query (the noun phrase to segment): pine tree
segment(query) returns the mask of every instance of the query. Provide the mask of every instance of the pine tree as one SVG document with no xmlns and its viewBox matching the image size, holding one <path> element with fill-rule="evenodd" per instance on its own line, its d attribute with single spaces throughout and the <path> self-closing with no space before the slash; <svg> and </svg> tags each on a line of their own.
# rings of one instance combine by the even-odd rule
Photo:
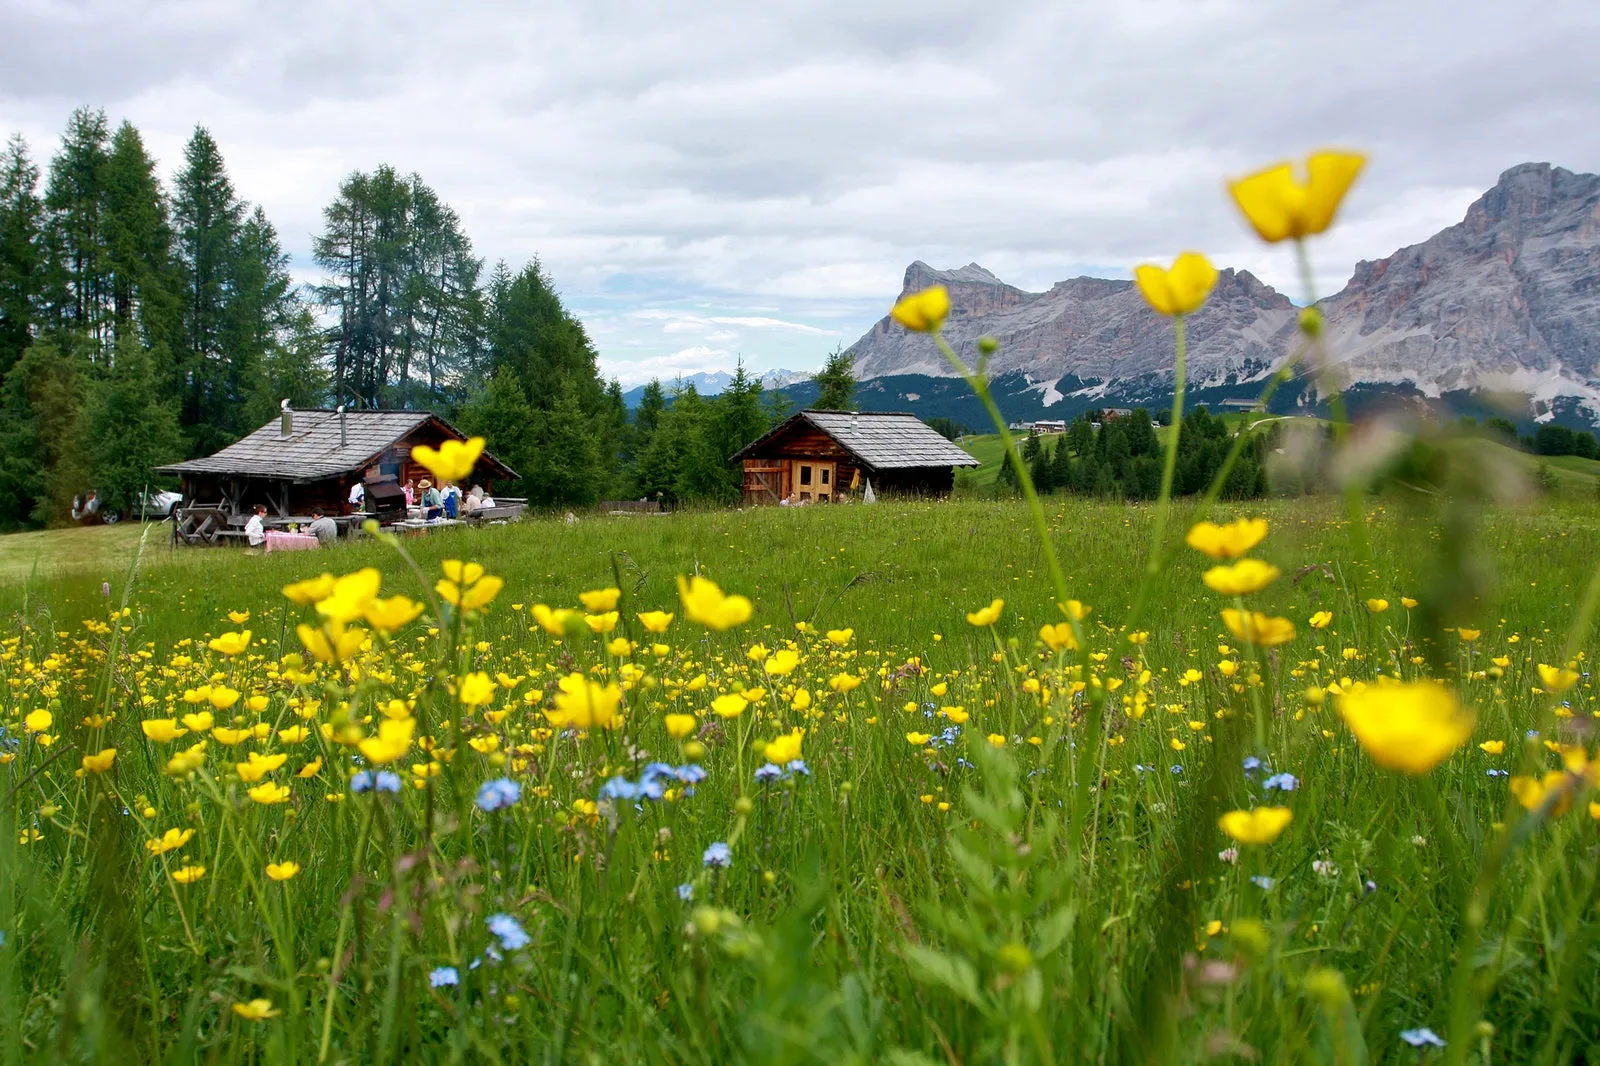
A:
<svg viewBox="0 0 1600 1066">
<path fill-rule="evenodd" d="M 771 425 L 767 409 L 762 401 L 763 387 L 761 380 L 747 373 L 741 358 L 730 382 L 710 404 L 710 418 L 705 430 L 709 455 L 706 476 L 715 486 L 712 497 L 725 502 L 737 501 L 741 492 L 742 472 L 729 461 L 731 456 L 767 432 Z"/>
<path fill-rule="evenodd" d="M 219 148 L 205 127 L 196 127 L 185 149 L 185 166 L 176 179 L 173 211 L 181 282 L 182 308 L 182 340 L 176 356 L 176 388 L 181 400 L 181 420 L 190 438 L 190 454 L 207 454 L 230 442 L 229 413 L 240 397 L 230 395 L 232 353 L 229 349 L 230 291 L 244 210 L 227 175 Z"/>
<path fill-rule="evenodd" d="M 38 194 L 39 170 L 29 159 L 26 142 L 18 135 L 11 138 L 0 161 L 0 379 L 8 372 L 31 342 L 41 290 L 43 265 L 41 239 L 45 208 Z"/>
<path fill-rule="evenodd" d="M 78 358 L 61 351 L 48 336 L 30 345 L 6 375 L 0 389 L 0 528 L 11 530 L 49 524 L 66 516 L 73 495 L 88 491 L 89 472 L 84 456 L 81 422 L 83 389 Z"/>
<path fill-rule="evenodd" d="M 225 395 L 238 398 L 216 423 L 221 433 L 236 440 L 270 418 L 283 398 L 298 406 L 313 406 L 322 402 L 325 377 L 315 363 L 320 351 L 320 339 L 304 328 L 310 319 L 297 294 L 290 275 L 288 255 L 283 252 L 273 225 L 258 205 L 240 226 L 231 258 L 229 292 L 223 318 L 222 337 L 229 355 L 222 383 Z M 284 381 L 284 387 L 275 387 L 274 379 Z"/>
<path fill-rule="evenodd" d="M 108 374 L 91 387 L 87 411 L 87 428 L 92 476 L 104 510 L 137 512 L 144 488 L 159 488 L 161 481 L 152 468 L 182 458 L 183 444 L 175 409 L 153 371 L 148 351 L 126 335 L 118 346 Z"/>
<path fill-rule="evenodd" d="M 459 417 L 461 428 L 466 432 L 484 437 L 489 451 L 519 473 L 519 481 L 499 488 L 507 495 L 529 495 L 529 483 L 534 475 L 535 433 L 538 429 L 537 420 L 516 376 L 504 368 L 492 378 L 482 392 L 463 407 Z"/>
<path fill-rule="evenodd" d="M 123 122 L 112 138 L 104 173 L 104 215 L 105 267 L 111 300 L 112 347 L 119 348 L 125 337 L 160 353 L 159 358 L 169 360 L 178 330 L 178 302 L 175 267 L 172 256 L 173 237 L 166 200 L 156 174 L 154 159 L 146 152 L 140 133 L 129 122 Z"/>
<path fill-rule="evenodd" d="M 1072 491 L 1074 486 L 1074 473 L 1068 436 L 1064 435 L 1057 440 L 1052 459 L 1052 484 L 1058 489 L 1065 491 Z"/>
<path fill-rule="evenodd" d="M 543 505 L 582 505 L 596 500 L 601 473 L 593 423 L 582 407 L 576 386 L 571 380 L 562 383 L 550 409 L 536 416 L 534 478 L 529 493 L 530 500 Z"/>
<path fill-rule="evenodd" d="M 814 403 L 815 410 L 855 410 L 854 393 L 856 382 L 853 370 L 853 358 L 839 347 L 828 355 L 824 368 L 811 379 L 818 387 L 818 395 Z"/>
<path fill-rule="evenodd" d="M 109 135 L 105 113 L 78 108 L 69 119 L 60 150 L 52 159 L 45 193 L 46 221 L 44 233 L 47 266 L 43 288 L 47 325 L 55 331 L 75 331 L 95 342 L 94 359 L 109 353 L 110 296 L 105 265 L 106 249 L 103 214 Z"/>
</svg>

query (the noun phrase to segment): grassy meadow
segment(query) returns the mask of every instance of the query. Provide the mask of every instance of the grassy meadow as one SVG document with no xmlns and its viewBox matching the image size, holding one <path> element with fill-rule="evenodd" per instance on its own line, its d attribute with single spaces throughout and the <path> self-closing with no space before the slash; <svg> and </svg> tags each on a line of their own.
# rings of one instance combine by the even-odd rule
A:
<svg viewBox="0 0 1600 1066">
<path fill-rule="evenodd" d="M 685 513 L 664 518 L 543 520 L 405 540 L 416 569 L 379 541 L 274 556 L 167 548 L 159 525 L 139 555 L 137 528 L 59 532 L 4 551 L 0 796 L 0 1062 L 540 1062 L 775 1063 L 1592 1061 L 1600 1044 L 1600 947 L 1595 940 L 1597 826 L 1582 794 L 1523 810 L 1506 775 L 1537 779 L 1588 746 L 1595 701 L 1586 655 L 1570 690 L 1549 697 L 1537 665 L 1555 663 L 1592 571 L 1600 518 L 1591 493 L 1473 514 L 1441 531 L 1430 512 L 1375 499 L 1363 524 L 1372 568 L 1356 567 L 1337 500 L 1229 504 L 1212 517 L 1264 516 L 1271 531 L 1254 553 L 1283 571 L 1250 605 L 1296 623 L 1297 637 L 1273 648 L 1240 647 L 1200 577 L 1213 561 L 1185 548 L 1155 585 L 1131 651 L 1117 643 L 1149 545 L 1153 507 L 1048 499 L 1052 538 L 1085 616 L 1079 653 L 1040 641 L 1040 625 L 1060 622 L 1023 504 L 985 500 Z M 1377 766 L 1334 710 L 1341 693 L 1428 673 L 1448 678 L 1477 716 L 1471 738 L 1428 775 Z M 284 598 L 286 584 L 368 567 L 424 611 L 336 663 L 317 663 L 295 632 L 318 611 Z M 721 629 L 691 621 L 676 578 L 697 572 L 754 602 L 749 620 Z M 450 559 L 476 561 L 505 586 L 474 610 L 440 607 L 429 592 Z M 1217 827 L 1224 811 L 1289 808 L 1293 821 L 1269 844 L 1237 843 Z M 1480 599 L 1463 599 L 1460 539 L 1471 534 Z M 454 569 L 462 605 L 472 606 L 475 574 Z M 1003 598 L 992 627 L 966 616 Z M 1179 505 L 1177 531 L 1201 516 Z"/>
</svg>

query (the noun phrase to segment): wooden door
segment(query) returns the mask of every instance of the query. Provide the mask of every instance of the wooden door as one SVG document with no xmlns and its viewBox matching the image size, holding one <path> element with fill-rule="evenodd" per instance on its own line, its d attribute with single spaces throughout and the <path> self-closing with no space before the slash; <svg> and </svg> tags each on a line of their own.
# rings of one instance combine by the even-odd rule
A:
<svg viewBox="0 0 1600 1066">
<path fill-rule="evenodd" d="M 816 461 L 796 460 L 795 465 L 794 489 L 801 502 L 824 502 L 832 500 L 835 488 L 836 463 L 829 461 Z"/>
</svg>

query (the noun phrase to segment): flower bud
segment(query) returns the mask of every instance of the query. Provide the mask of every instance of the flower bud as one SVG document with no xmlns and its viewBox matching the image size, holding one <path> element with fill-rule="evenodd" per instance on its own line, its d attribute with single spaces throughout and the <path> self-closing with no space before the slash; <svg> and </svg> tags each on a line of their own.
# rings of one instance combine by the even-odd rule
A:
<svg viewBox="0 0 1600 1066">
<path fill-rule="evenodd" d="M 1315 338 L 1321 335 L 1323 329 L 1324 321 L 1322 314 L 1314 307 L 1308 307 L 1301 310 L 1298 319 L 1300 331 L 1309 337 Z"/>
<path fill-rule="evenodd" d="M 978 340 L 977 345 L 980 352 L 985 355 L 991 354 L 997 350 L 999 346 L 999 342 L 997 338 L 990 336 L 983 336 Z"/>
</svg>

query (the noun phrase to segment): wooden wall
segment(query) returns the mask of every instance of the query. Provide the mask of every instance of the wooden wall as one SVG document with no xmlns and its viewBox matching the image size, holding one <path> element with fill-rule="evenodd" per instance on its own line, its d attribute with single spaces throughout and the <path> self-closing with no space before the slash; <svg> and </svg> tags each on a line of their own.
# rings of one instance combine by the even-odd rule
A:
<svg viewBox="0 0 1600 1066">
<path fill-rule="evenodd" d="M 873 472 L 865 468 L 831 436 L 809 425 L 804 425 L 764 444 L 755 456 L 743 459 L 745 504 L 772 504 L 796 492 L 793 463 L 798 460 L 835 462 L 835 496 L 859 495 L 848 490 L 858 470 L 864 485 L 870 479 L 876 494 L 946 495 L 953 489 L 954 467 L 928 467 Z"/>
</svg>

